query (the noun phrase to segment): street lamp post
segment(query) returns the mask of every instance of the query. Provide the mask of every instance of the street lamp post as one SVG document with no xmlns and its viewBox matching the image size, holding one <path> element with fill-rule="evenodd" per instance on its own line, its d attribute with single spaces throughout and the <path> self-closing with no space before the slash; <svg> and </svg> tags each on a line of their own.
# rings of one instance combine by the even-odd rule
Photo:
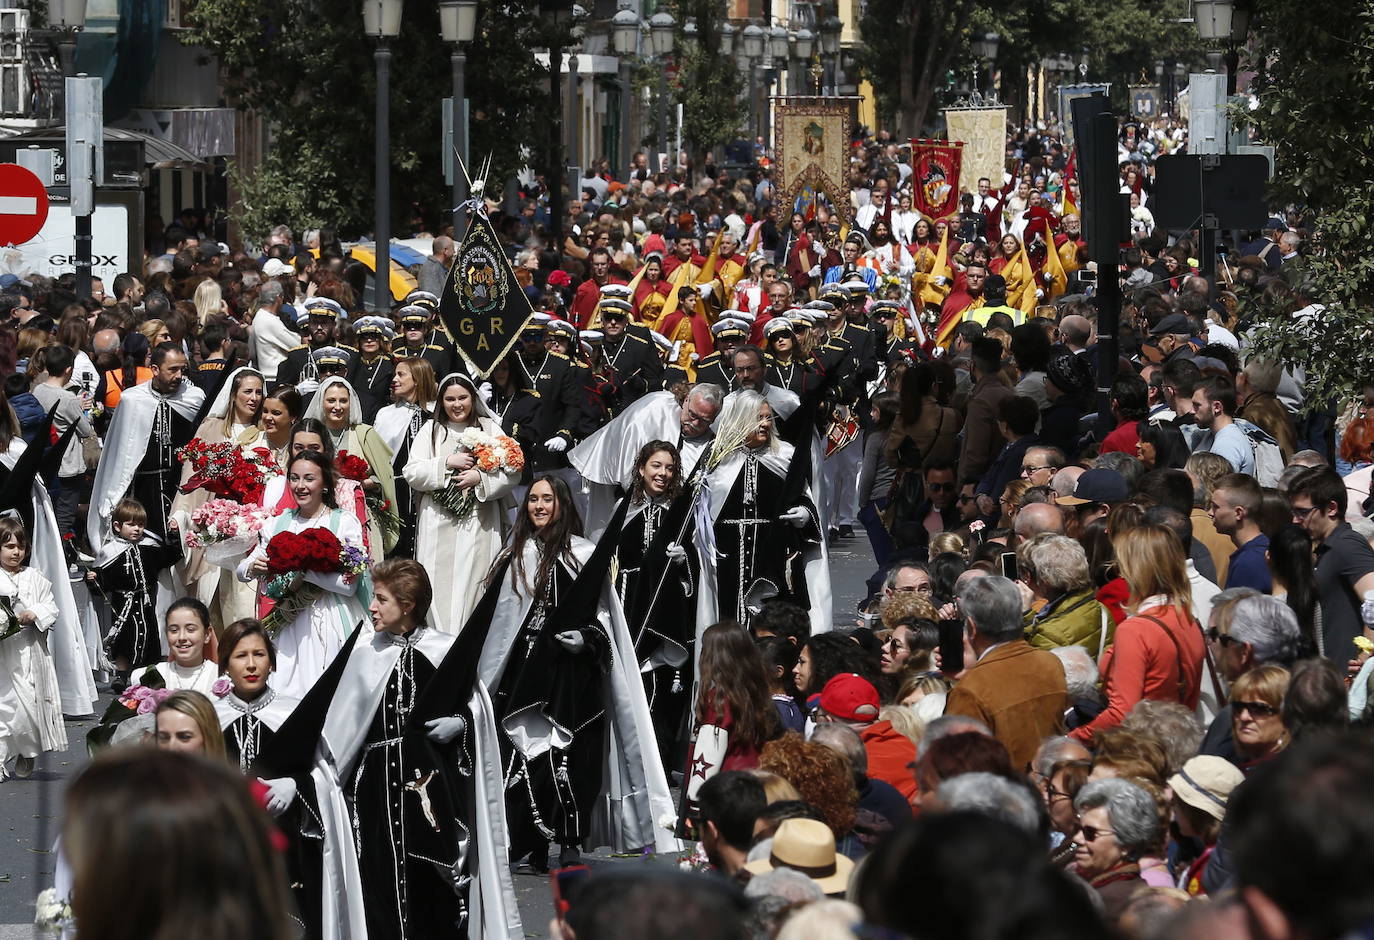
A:
<svg viewBox="0 0 1374 940">
<path fill-rule="evenodd" d="M 1001 38 L 997 32 L 987 32 L 971 40 L 971 46 L 975 56 L 981 62 L 986 62 L 989 74 L 989 101 L 995 94 L 995 63 Z M 973 85 L 974 92 L 978 92 L 980 84 L 976 70 Z"/>
<path fill-rule="evenodd" d="M 752 23 L 742 30 L 741 34 L 743 58 L 748 62 L 749 84 L 750 143 L 751 150 L 759 133 L 757 73 L 763 55 L 766 32 L 758 25 Z"/>
<path fill-rule="evenodd" d="M 803 89 L 807 87 L 805 76 L 810 64 L 815 43 L 815 37 L 811 30 L 803 26 L 797 30 L 793 37 L 794 57 L 794 67 L 792 72 L 788 90 L 789 94 L 797 94 Z"/>
<path fill-rule="evenodd" d="M 390 202 L 389 171 L 390 148 L 389 117 L 390 50 L 386 42 L 399 34 L 403 6 L 401 0 L 363 0 L 364 33 L 376 40 L 374 58 L 376 70 L 375 135 L 375 170 L 376 190 L 374 223 L 376 255 L 374 278 L 374 310 L 387 315 L 391 309 L 389 233 Z"/>
<path fill-rule="evenodd" d="M 85 27 L 88 0 L 49 0 L 49 24 L 60 31 L 59 52 L 64 79 L 75 77 L 75 55 L 77 34 Z M 75 293 L 79 299 L 86 300 L 91 299 L 92 269 L 92 219 L 90 210 L 74 214 Z M 103 147 L 103 127 L 96 131 L 95 147 Z M 64 113 L 70 122 L 71 108 L 64 98 Z M 72 182 L 69 162 L 68 179 Z M 68 140 L 72 136 L 69 129 Z M 69 161 L 73 155 L 68 153 Z"/>
<path fill-rule="evenodd" d="M 839 52 L 843 24 L 837 15 L 832 14 L 820 24 L 821 50 L 828 66 L 828 69 L 823 65 L 823 74 L 820 91 L 825 94 L 827 87 L 832 95 L 836 90 L 836 64 Z M 824 74 L 828 70 L 829 82 L 824 81 Z"/>
<path fill-rule="evenodd" d="M 1244 3 L 1233 0 L 1194 0 L 1194 17 L 1196 30 L 1200 39 L 1212 47 L 1224 47 L 1225 51 L 1208 51 L 1209 66 L 1215 71 L 1227 74 L 1227 95 L 1234 95 L 1236 91 L 1236 75 L 1238 60 L 1236 49 L 1244 40 L 1248 30 L 1251 10 Z"/>
<path fill-rule="evenodd" d="M 452 145 L 455 152 L 452 158 L 453 168 L 452 191 L 454 238 L 462 238 L 465 230 L 465 211 L 461 208 L 468 197 L 468 184 L 465 167 L 459 159 L 466 159 L 466 126 L 463 117 L 465 93 L 465 45 L 473 40 L 475 33 L 477 0 L 445 0 L 439 3 L 441 33 L 444 41 L 452 46 L 451 60 L 453 89 L 451 111 Z"/>
<path fill-rule="evenodd" d="M 667 161 L 668 151 L 668 100 L 666 70 L 667 60 L 672 51 L 674 39 L 675 19 L 665 10 L 660 10 L 649 19 L 650 39 L 654 55 L 658 60 L 659 94 L 659 111 L 658 130 L 659 152 L 663 154 L 666 162 L 671 166 L 674 161 Z"/>
<path fill-rule="evenodd" d="M 619 163 L 626 181 L 630 179 L 633 169 L 630 123 L 631 119 L 631 58 L 637 51 L 640 29 L 640 19 L 633 9 L 623 9 L 616 13 L 611 22 L 611 32 L 614 49 L 619 59 L 620 108 Z"/>
<path fill-rule="evenodd" d="M 50 27 L 61 32 L 58 42 L 60 62 L 64 77 L 71 77 L 75 75 L 75 51 L 77 34 L 84 29 L 87 13 L 87 0 L 48 0 L 48 17 Z"/>
</svg>

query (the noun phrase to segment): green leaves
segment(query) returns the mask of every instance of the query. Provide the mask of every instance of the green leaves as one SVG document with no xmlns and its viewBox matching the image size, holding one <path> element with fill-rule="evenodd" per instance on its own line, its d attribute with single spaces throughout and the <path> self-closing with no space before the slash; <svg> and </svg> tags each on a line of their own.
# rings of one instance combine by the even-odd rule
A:
<svg viewBox="0 0 1374 940">
<path fill-rule="evenodd" d="M 1271 204 L 1305 207 L 1315 214 L 1314 234 L 1310 232 L 1304 294 L 1325 309 L 1310 317 L 1293 317 L 1293 305 L 1282 298 L 1250 300 L 1249 311 L 1260 320 L 1252 339 L 1262 353 L 1305 368 L 1308 399 L 1319 402 L 1346 397 L 1374 378 L 1374 249 L 1368 215 L 1374 205 L 1374 128 L 1358 117 L 1374 110 L 1374 79 L 1369 52 L 1374 49 L 1374 2 L 1359 0 L 1354 4 L 1312 0 L 1297 5 L 1283 0 L 1261 0 L 1256 18 L 1257 30 L 1246 64 L 1258 72 L 1252 87 L 1262 104 L 1247 116 L 1261 140 L 1276 147 L 1276 177 L 1272 185 Z"/>
</svg>

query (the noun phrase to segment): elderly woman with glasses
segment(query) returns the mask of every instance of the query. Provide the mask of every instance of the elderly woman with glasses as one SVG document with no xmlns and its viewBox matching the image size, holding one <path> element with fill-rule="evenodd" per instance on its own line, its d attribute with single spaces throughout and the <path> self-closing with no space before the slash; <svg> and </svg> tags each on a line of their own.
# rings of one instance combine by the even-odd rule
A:
<svg viewBox="0 0 1374 940">
<path fill-rule="evenodd" d="M 1127 780 L 1111 778 L 1092 781 L 1083 786 L 1074 798 L 1073 805 L 1078 815 L 1078 829 L 1073 838 L 1075 849 L 1074 871 L 1094 888 L 1102 899 L 1105 918 L 1112 924 L 1120 917 L 1133 893 L 1147 884 L 1140 876 L 1138 859 L 1160 840 L 1160 821 L 1154 798 L 1143 788 Z"/>
<path fill-rule="evenodd" d="M 1282 719 L 1282 705 L 1290 680 L 1290 672 L 1280 665 L 1268 663 L 1242 674 L 1231 686 L 1230 702 L 1233 739 L 1242 770 L 1248 775 L 1258 766 L 1277 756 L 1292 740 Z"/>
</svg>

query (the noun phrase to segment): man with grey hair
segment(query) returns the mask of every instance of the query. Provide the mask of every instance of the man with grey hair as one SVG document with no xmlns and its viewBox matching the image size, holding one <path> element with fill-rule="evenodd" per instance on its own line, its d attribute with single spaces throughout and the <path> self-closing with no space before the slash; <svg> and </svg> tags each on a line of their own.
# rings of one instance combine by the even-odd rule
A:
<svg viewBox="0 0 1374 940">
<path fill-rule="evenodd" d="M 1023 767 L 1030 761 L 1044 736 L 1064 731 L 1063 712 L 1069 706 L 1064 671 L 1053 654 L 1032 648 L 1023 638 L 1022 599 L 1018 585 L 1002 576 L 989 576 L 969 582 L 958 594 L 964 623 L 966 653 L 973 654 L 964 677 L 949 693 L 946 709 L 948 715 L 966 715 L 984 721 L 1009 752 L 1014 767 Z"/>
<path fill-rule="evenodd" d="M 1072 497 L 1079 477 L 1085 472 L 1085 468 L 1074 465 L 1070 465 L 1059 470 L 1051 479 L 1050 484 L 1057 497 Z"/>
<path fill-rule="evenodd" d="M 1063 761 L 1074 760 L 1091 761 L 1092 753 L 1081 743 L 1062 734 L 1046 738 L 1042 741 L 1030 766 L 1030 774 L 1034 783 L 1041 786 L 1049 782 L 1050 775 L 1055 765 Z"/>
<path fill-rule="evenodd" d="M 454 239 L 441 235 L 432 240 L 431 253 L 422 264 L 417 276 L 419 289 L 429 292 L 437 296 L 442 296 L 448 273 L 452 265 L 455 252 Z"/>
<path fill-rule="evenodd" d="M 257 307 L 250 325 L 249 334 L 249 354 L 269 387 L 276 378 L 281 365 L 290 350 L 300 345 L 301 336 L 285 324 L 281 317 L 283 302 L 283 287 L 278 281 L 269 280 L 260 286 L 257 299 Z"/>
<path fill-rule="evenodd" d="M 1064 670 L 1067 694 L 1071 704 L 1065 713 L 1065 725 L 1070 730 L 1087 724 L 1097 717 L 1106 707 L 1098 687 L 1099 673 L 1097 664 L 1090 653 L 1082 645 L 1060 646 L 1050 651 L 1060 662 Z"/>
<path fill-rule="evenodd" d="M 671 391 L 654 392 L 637 399 L 610 421 L 585 438 L 568 452 L 569 463 L 588 485 L 573 488 L 578 507 L 590 524 L 587 537 L 594 538 L 601 533 L 596 524 L 603 525 L 610 519 L 617 497 L 616 488 L 625 484 L 633 470 L 635 459 L 643 446 L 653 440 L 665 440 L 677 444 L 680 454 L 679 478 L 685 481 L 690 478 L 714 440 L 713 424 L 723 405 L 725 392 L 720 386 L 703 383 L 693 387 L 681 403 Z"/>
<path fill-rule="evenodd" d="M 1013 527 L 1018 540 L 1023 542 L 1042 534 L 1055 534 L 1062 535 L 1064 531 L 1063 513 L 1058 506 L 1046 503 L 1031 503 L 1024 506 L 1017 514 Z"/>
<path fill-rule="evenodd" d="M 1006 823 L 1032 836 L 1041 836 L 1045 820 L 1045 814 L 1029 787 L 988 772 L 969 772 L 952 777 L 939 784 L 937 791 L 937 797 L 943 811 L 951 812 L 964 811 L 978 813 Z"/>
<path fill-rule="evenodd" d="M 977 719 L 962 715 L 954 715 L 946 714 L 932 720 L 926 724 L 922 738 L 917 750 L 917 761 L 923 758 L 926 752 L 933 743 L 943 737 L 961 733 L 974 733 L 989 737 L 995 737 L 987 724 Z"/>
<path fill-rule="evenodd" d="M 1296 616 L 1284 601 L 1245 588 L 1223 591 L 1215 598 L 1214 609 L 1234 600 L 1224 631 L 1215 624 L 1209 625 L 1207 635 L 1218 669 L 1228 684 L 1258 666 L 1271 662 L 1290 668 L 1300 653 L 1301 633 Z M 1199 754 L 1216 755 L 1238 763 L 1232 736 L 1231 705 L 1227 704 L 1219 712 L 1207 730 L 1199 750 Z M 1239 601 L 1234 599 L 1241 592 Z"/>
<path fill-rule="evenodd" d="M 857 807 L 862 810 L 866 809 L 887 820 L 894 828 L 911 819 L 911 805 L 898 789 L 883 780 L 868 777 L 868 753 L 859 734 L 853 727 L 834 721 L 817 723 L 810 740 L 845 756 L 849 761 L 858 797 Z"/>
</svg>

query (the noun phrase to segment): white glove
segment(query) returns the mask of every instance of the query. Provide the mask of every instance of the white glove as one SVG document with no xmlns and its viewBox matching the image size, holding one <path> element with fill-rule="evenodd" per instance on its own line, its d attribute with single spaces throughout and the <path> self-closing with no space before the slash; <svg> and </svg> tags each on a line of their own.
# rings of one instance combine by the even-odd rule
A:
<svg viewBox="0 0 1374 940">
<path fill-rule="evenodd" d="M 494 390 L 493 385 L 489 382 L 483 382 L 480 386 L 478 390 L 482 400 L 488 404 L 491 404 L 494 394 Z"/>
<path fill-rule="evenodd" d="M 556 634 L 555 638 L 567 651 L 575 654 L 583 651 L 586 647 L 586 641 L 580 630 L 572 630 Z"/>
<path fill-rule="evenodd" d="M 668 559 L 674 563 L 683 564 L 687 562 L 687 551 L 681 544 L 674 542 L 666 546 L 665 553 Z"/>
<path fill-rule="evenodd" d="M 436 743 L 447 744 L 460 735 L 466 728 L 466 720 L 461 716 L 455 715 L 433 719 L 425 723 L 428 738 Z"/>
<path fill-rule="evenodd" d="M 297 785 L 294 779 L 286 777 L 269 780 L 259 779 L 268 789 L 266 808 L 272 816 L 279 816 L 287 809 L 294 800 L 297 794 Z"/>
<path fill-rule="evenodd" d="M 949 279 L 940 274 L 931 279 L 933 284 L 938 287 L 942 287 L 949 283 Z"/>
<path fill-rule="evenodd" d="M 552 453 L 562 453 L 566 451 L 568 447 L 567 441 L 563 438 L 559 436 L 554 436 L 544 443 L 545 448 Z"/>
<path fill-rule="evenodd" d="M 797 528 L 801 528 L 805 526 L 810 519 L 810 514 L 804 507 L 795 507 L 785 512 L 779 517 L 779 521 L 786 522 Z"/>
<path fill-rule="evenodd" d="M 1048 284 L 1052 284 L 1054 280 L 1052 272 L 1044 272 L 1042 276 L 1044 283 Z"/>
<path fill-rule="evenodd" d="M 1366 598 L 1361 605 L 1361 615 L 1362 621 L 1366 624 L 1374 624 L 1374 598 Z"/>
<path fill-rule="evenodd" d="M 703 301 L 709 300 L 713 294 L 714 284 L 710 283 L 706 283 L 698 286 L 698 293 Z"/>
<path fill-rule="evenodd" d="M 813 265 L 807 275 L 813 278 L 820 277 L 822 273 L 821 267 L 818 265 Z"/>
<path fill-rule="evenodd" d="M 1043 299 L 1045 296 L 1043 289 L 1037 288 L 1036 293 L 1036 300 Z"/>
</svg>

